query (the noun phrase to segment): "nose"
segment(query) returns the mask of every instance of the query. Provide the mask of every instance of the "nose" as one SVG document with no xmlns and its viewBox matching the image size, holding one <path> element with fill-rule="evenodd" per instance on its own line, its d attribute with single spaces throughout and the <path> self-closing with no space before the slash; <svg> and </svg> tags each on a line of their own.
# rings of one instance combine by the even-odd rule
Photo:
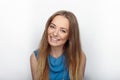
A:
<svg viewBox="0 0 120 80">
<path fill-rule="evenodd" d="M 59 30 L 57 29 L 55 30 L 54 30 L 53 34 L 54 36 L 58 36 Z"/>
</svg>

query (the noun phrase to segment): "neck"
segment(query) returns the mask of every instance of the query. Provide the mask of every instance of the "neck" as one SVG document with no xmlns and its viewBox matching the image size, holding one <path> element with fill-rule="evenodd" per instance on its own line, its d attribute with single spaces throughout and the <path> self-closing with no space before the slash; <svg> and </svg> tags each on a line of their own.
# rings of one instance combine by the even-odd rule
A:
<svg viewBox="0 0 120 80">
<path fill-rule="evenodd" d="M 63 54 L 63 47 L 51 47 L 51 49 L 50 54 L 55 58 L 57 58 Z"/>
</svg>

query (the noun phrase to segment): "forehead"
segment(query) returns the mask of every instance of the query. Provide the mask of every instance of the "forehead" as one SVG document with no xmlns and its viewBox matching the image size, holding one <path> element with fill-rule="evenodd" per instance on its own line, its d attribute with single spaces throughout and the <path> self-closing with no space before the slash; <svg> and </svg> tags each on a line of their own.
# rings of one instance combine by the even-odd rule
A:
<svg viewBox="0 0 120 80">
<path fill-rule="evenodd" d="M 51 23 L 55 24 L 57 27 L 62 27 L 68 29 L 69 29 L 69 20 L 65 17 L 60 15 L 56 15 L 58 16 L 55 16 L 51 22 Z"/>
</svg>

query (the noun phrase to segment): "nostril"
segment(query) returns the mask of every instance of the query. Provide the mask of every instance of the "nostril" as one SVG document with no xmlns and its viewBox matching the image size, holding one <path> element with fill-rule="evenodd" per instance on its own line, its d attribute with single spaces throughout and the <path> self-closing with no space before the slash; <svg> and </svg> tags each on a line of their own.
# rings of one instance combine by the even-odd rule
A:
<svg viewBox="0 0 120 80">
<path fill-rule="evenodd" d="M 52 34 L 55 36 L 59 35 L 58 34 L 58 31 L 56 31 Z"/>
<path fill-rule="evenodd" d="M 57 36 L 57 33 L 54 32 L 54 34 L 53 32 L 54 36 Z"/>
</svg>

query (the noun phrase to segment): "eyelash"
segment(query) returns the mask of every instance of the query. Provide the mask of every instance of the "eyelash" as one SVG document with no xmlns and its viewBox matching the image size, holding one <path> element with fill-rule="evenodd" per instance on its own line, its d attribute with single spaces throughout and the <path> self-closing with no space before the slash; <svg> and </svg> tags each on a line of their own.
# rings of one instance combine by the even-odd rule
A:
<svg viewBox="0 0 120 80">
<path fill-rule="evenodd" d="M 64 33 L 66 33 L 66 31 L 64 30 L 60 30 Z"/>
<path fill-rule="evenodd" d="M 48 26 L 52 29 L 54 29 L 56 27 L 52 25 Z M 64 30 L 60 30 L 61 32 L 66 33 L 66 31 Z"/>
<path fill-rule="evenodd" d="M 52 25 L 50 25 L 50 28 L 56 28 Z"/>
</svg>

